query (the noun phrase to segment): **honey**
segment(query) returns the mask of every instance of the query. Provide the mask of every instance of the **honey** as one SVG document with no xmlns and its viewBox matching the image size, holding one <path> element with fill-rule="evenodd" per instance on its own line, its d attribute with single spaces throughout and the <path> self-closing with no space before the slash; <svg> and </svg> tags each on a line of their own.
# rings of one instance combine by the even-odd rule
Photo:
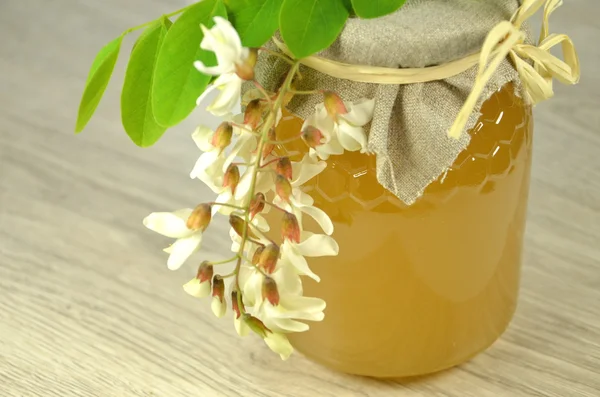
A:
<svg viewBox="0 0 600 397">
<path fill-rule="evenodd" d="M 327 303 L 324 322 L 310 323 L 310 331 L 289 335 L 293 345 L 306 356 L 329 367 L 348 373 L 379 377 L 399 377 L 419 375 L 441 370 L 461 363 L 490 346 L 505 330 L 514 312 L 517 300 L 531 161 L 532 119 L 530 108 L 514 95 L 510 85 L 495 93 L 484 105 L 479 121 L 471 132 L 471 143 L 450 168 L 426 189 L 423 196 L 413 205 L 407 206 L 379 184 L 376 178 L 375 157 L 355 152 L 330 157 L 326 171 L 306 184 L 306 190 L 315 200 L 315 205 L 328 213 L 335 225 L 334 238 L 339 242 L 340 252 L 337 257 L 309 258 L 310 267 L 322 278 L 319 284 L 305 277 L 304 295 L 322 297 Z M 303 121 L 287 113 L 278 130 L 278 140 L 298 134 Z M 304 143 L 297 141 L 284 147 L 289 154 L 306 152 Z"/>
</svg>

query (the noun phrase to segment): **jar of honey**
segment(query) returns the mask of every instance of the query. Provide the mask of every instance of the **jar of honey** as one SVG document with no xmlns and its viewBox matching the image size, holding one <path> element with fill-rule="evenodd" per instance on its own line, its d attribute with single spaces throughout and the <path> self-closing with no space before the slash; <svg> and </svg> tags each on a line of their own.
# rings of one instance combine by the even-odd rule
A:
<svg viewBox="0 0 600 397">
<path fill-rule="evenodd" d="M 435 372 L 461 363 L 487 348 L 504 332 L 516 307 L 530 174 L 532 131 L 531 108 L 515 95 L 513 85 L 507 85 L 489 98 L 482 107 L 480 120 L 471 131 L 471 142 L 450 168 L 428 187 L 417 202 L 408 207 L 377 182 L 374 156 L 353 152 L 330 157 L 326 170 L 306 184 L 306 191 L 315 199 L 315 205 L 328 213 L 335 225 L 334 237 L 340 245 L 339 256 L 309 259 L 311 268 L 322 278 L 320 284 L 308 279 L 304 282 L 304 295 L 323 298 L 327 303 L 324 322 L 311 323 L 310 331 L 289 335 L 293 345 L 306 356 L 331 368 L 353 374 L 380 377 L 406 377 Z M 277 129 L 278 140 L 297 135 L 303 120 L 287 113 Z M 299 140 L 280 148 L 297 161 L 306 151 L 306 146 Z"/>
</svg>

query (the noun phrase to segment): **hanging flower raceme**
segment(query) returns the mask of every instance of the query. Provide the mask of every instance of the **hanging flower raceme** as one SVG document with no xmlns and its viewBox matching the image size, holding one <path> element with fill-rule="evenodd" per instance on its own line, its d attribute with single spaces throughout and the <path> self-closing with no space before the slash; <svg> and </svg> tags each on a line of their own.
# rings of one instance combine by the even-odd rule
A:
<svg viewBox="0 0 600 397">
<path fill-rule="evenodd" d="M 216 54 L 217 66 L 207 66 L 200 62 L 194 64 L 201 73 L 218 76 L 212 87 L 221 91 L 207 109 L 225 120 L 214 130 L 202 124 L 191 136 L 201 153 L 189 176 L 204 182 L 217 196 L 215 200 L 189 209 L 151 214 L 144 219 L 144 226 L 176 241 L 164 251 L 169 253 L 167 264 L 170 269 L 177 269 L 200 248 L 203 236 L 213 217 L 219 214 L 229 216 L 231 247 L 235 257 L 222 261 L 203 261 L 192 279 L 183 286 L 184 292 L 196 298 L 211 297 L 211 309 L 216 317 L 223 317 L 231 309 L 235 330 L 242 337 L 251 331 L 260 336 L 269 348 L 286 360 L 294 350 L 286 335 L 293 332 L 303 332 L 309 329 L 309 322 L 323 320 L 326 303 L 321 298 L 303 296 L 302 279 L 306 276 L 320 282 L 320 277 L 310 269 L 307 258 L 337 255 L 340 248 L 332 237 L 333 223 L 327 214 L 315 206 L 312 197 L 303 191 L 302 186 L 324 170 L 327 164 L 319 159 L 348 150 L 365 150 L 366 137 L 362 128 L 373 116 L 373 101 L 365 100 L 346 104 L 336 94 L 325 92 L 325 102 L 317 106 L 315 115 L 308 119 L 297 139 L 303 138 L 311 148 L 300 161 L 292 161 L 287 156 L 280 157 L 278 147 L 286 143 L 277 140 L 276 128 L 282 116 L 282 109 L 292 96 L 291 84 L 297 70 L 294 66 L 277 93 L 249 100 L 245 112 L 234 117 L 230 113 L 239 98 L 242 81 L 254 79 L 255 52 L 243 47 L 237 33 L 226 19 L 216 17 L 213 28 L 201 27 L 205 35 L 200 47 Z M 322 234 L 306 230 L 306 216 L 314 219 Z M 235 263 L 234 271 L 223 276 L 217 265 Z M 271 230 L 268 220 L 280 216 L 282 227 L 278 230 Z M 266 92 L 256 82 L 258 94 Z"/>
<path fill-rule="evenodd" d="M 214 27 L 209 29 L 201 25 L 204 36 L 200 47 L 205 50 L 214 52 L 217 60 L 217 66 L 208 66 L 198 60 L 194 64 L 197 70 L 205 74 L 219 77 L 213 83 L 197 100 L 197 104 L 201 103 L 208 94 L 215 89 L 220 91 L 215 100 L 207 107 L 208 111 L 217 116 L 224 116 L 231 112 L 238 102 L 241 95 L 241 87 L 244 80 L 252 80 L 254 76 L 254 66 L 256 62 L 256 52 L 242 46 L 240 37 L 229 21 L 220 17 L 214 17 Z"/>
</svg>

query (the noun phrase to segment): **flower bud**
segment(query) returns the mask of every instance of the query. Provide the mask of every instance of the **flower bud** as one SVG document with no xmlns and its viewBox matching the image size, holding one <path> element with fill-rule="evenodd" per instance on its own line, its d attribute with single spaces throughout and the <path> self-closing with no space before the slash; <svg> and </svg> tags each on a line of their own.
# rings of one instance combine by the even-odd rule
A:
<svg viewBox="0 0 600 397">
<path fill-rule="evenodd" d="M 243 304 L 242 302 L 242 307 L 240 310 L 240 306 L 238 300 L 238 292 L 234 290 L 231 294 L 232 305 L 232 309 L 235 314 L 235 318 L 238 319 L 242 316 L 242 311 L 245 311 L 245 307 L 244 309 Z"/>
<path fill-rule="evenodd" d="M 275 185 L 275 189 L 277 194 L 280 198 L 286 202 L 290 203 L 290 197 L 292 193 L 292 187 L 288 179 L 286 179 L 283 175 L 279 174 L 276 177 Z"/>
<path fill-rule="evenodd" d="M 196 277 L 200 282 L 204 282 L 208 281 L 209 283 L 211 282 L 213 277 L 214 271 L 213 267 L 209 261 L 203 261 L 200 265 L 198 269 Z"/>
<path fill-rule="evenodd" d="M 264 339 L 271 331 L 266 327 L 262 321 L 255 317 L 245 312 L 242 317 L 243 321 L 247 324 L 250 329 Z"/>
<path fill-rule="evenodd" d="M 276 141 L 277 138 L 276 133 L 276 131 L 274 127 L 269 130 L 269 131 L 267 135 L 267 138 L 269 142 L 266 142 L 263 147 L 262 158 L 263 160 L 267 158 L 272 152 L 274 150 L 275 144 L 271 142 Z"/>
<path fill-rule="evenodd" d="M 321 131 L 314 126 L 308 125 L 302 132 L 302 136 L 303 140 L 307 143 L 309 147 L 314 148 L 322 144 L 323 135 Z"/>
<path fill-rule="evenodd" d="M 279 259 L 280 249 L 276 244 L 272 244 L 265 246 L 260 255 L 258 263 L 261 268 L 266 272 L 270 274 L 274 271 L 278 260 Z"/>
<path fill-rule="evenodd" d="M 265 206 L 265 197 L 263 193 L 259 192 L 254 197 L 251 201 L 249 206 L 250 216 L 252 220 L 258 213 L 262 212 Z"/>
<path fill-rule="evenodd" d="M 281 231 L 282 229 L 282 236 L 284 240 L 286 239 L 296 243 L 300 243 L 300 227 L 296 216 L 293 213 L 287 212 L 283 215 Z"/>
<path fill-rule="evenodd" d="M 230 145 L 233 133 L 233 125 L 229 122 L 222 122 L 217 128 L 215 132 L 212 137 L 211 144 L 222 152 L 224 149 Z"/>
<path fill-rule="evenodd" d="M 245 221 L 240 217 L 238 215 L 232 214 L 231 213 L 229 220 L 229 222 L 231 226 L 237 234 L 241 237 L 243 237 L 243 233 L 245 225 Z M 249 237 L 256 238 L 256 236 L 246 225 L 247 234 L 246 232 L 246 237 Z"/>
<path fill-rule="evenodd" d="M 224 175 L 223 180 L 223 187 L 230 187 L 233 195 L 238 185 L 240 180 L 240 172 L 238 166 L 234 165 L 235 164 L 230 164 L 227 169 Z"/>
<path fill-rule="evenodd" d="M 266 300 L 274 306 L 278 306 L 280 298 L 277 285 L 274 279 L 270 277 L 265 277 L 263 281 L 262 288 L 262 298 Z"/>
<path fill-rule="evenodd" d="M 186 224 L 187 228 L 191 230 L 198 231 L 198 230 L 203 231 L 207 228 L 211 221 L 212 216 L 210 204 L 200 204 L 194 209 L 188 218 Z"/>
<path fill-rule="evenodd" d="M 254 99 L 248 103 L 245 110 L 244 119 L 243 123 L 250 126 L 254 131 L 261 121 L 263 114 L 264 106 L 260 99 Z"/>
<path fill-rule="evenodd" d="M 243 62 L 235 65 L 236 73 L 242 80 L 254 80 L 254 70 L 257 60 L 258 50 L 254 48 L 250 49 L 248 58 Z"/>
<path fill-rule="evenodd" d="M 328 114 L 332 119 L 336 120 L 338 115 L 348 113 L 343 101 L 338 95 L 330 91 L 324 91 L 324 104 Z"/>
<path fill-rule="evenodd" d="M 215 275 L 213 279 L 212 296 L 211 308 L 216 317 L 220 318 L 224 316 L 226 312 L 226 307 L 224 295 L 225 287 L 223 279 L 219 276 Z"/>
<path fill-rule="evenodd" d="M 293 179 L 292 178 L 292 165 L 290 160 L 289 157 L 283 157 L 278 160 L 276 167 L 276 173 L 283 176 L 289 180 Z"/>
<path fill-rule="evenodd" d="M 260 245 L 255 251 L 252 258 L 251 262 L 253 265 L 257 265 L 259 263 L 260 257 L 265 248 L 265 246 Z"/>
</svg>

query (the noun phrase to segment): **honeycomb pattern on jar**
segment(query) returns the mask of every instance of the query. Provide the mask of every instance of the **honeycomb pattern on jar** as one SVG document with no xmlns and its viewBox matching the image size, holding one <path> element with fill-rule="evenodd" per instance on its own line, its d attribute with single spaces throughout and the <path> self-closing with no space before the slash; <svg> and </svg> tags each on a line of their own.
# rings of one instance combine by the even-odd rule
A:
<svg viewBox="0 0 600 397">
<path fill-rule="evenodd" d="M 506 86 L 485 102 L 481 110 L 482 115 L 473 129 L 469 132 L 471 136 L 471 143 L 457 158 L 451 167 L 434 182 L 427 187 L 422 198 L 415 204 L 422 207 L 443 203 L 455 195 L 458 189 L 466 188 L 475 189 L 484 194 L 494 190 L 495 182 L 513 171 L 518 154 L 530 145 L 529 126 L 531 119 L 530 112 L 523 112 L 523 101 L 514 95 L 512 86 Z M 315 199 L 316 203 L 329 212 L 338 212 L 337 206 L 347 207 L 350 201 L 365 209 L 371 209 L 386 203 L 401 207 L 405 206 L 397 198 L 377 182 L 375 157 L 356 152 L 347 152 L 340 156 L 331 156 L 326 169 L 312 181 L 308 182 L 305 188 Z M 287 115 L 280 126 L 278 139 L 289 137 L 292 131 L 300 131 L 302 123 L 300 119 Z M 306 151 L 306 146 L 301 142 L 296 141 L 280 149 L 294 160 L 298 161 Z"/>
</svg>

